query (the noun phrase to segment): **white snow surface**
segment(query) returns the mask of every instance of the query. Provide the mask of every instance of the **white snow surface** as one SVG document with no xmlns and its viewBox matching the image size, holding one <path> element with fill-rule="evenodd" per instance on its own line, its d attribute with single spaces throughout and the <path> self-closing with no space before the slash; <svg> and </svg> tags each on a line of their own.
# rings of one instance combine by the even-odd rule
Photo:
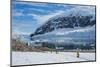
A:
<svg viewBox="0 0 100 67">
<path fill-rule="evenodd" d="M 57 54 L 54 52 L 50 53 L 52 52 L 14 52 L 16 51 L 12 52 L 12 66 L 17 65 L 24 65 L 37 64 L 41 64 L 52 63 L 56 63 L 69 62 L 73 62 L 88 61 L 95 61 L 95 53 L 80 53 L 80 57 L 78 59 L 76 56 L 76 52 L 58 52 L 58 54 Z"/>
</svg>

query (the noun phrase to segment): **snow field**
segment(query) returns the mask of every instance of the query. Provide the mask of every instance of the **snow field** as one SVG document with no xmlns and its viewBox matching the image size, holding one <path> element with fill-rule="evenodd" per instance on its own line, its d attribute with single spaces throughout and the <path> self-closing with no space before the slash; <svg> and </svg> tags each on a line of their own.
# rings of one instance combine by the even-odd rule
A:
<svg viewBox="0 0 100 67">
<path fill-rule="evenodd" d="M 37 64 L 41 64 L 50 63 L 54 63 L 69 62 L 73 62 L 88 61 L 94 61 L 95 59 L 95 53 L 80 53 L 80 57 L 78 59 L 76 56 L 76 52 L 60 52 L 57 54 L 54 52 L 50 53 L 52 52 L 43 52 L 45 53 L 41 52 L 12 52 L 12 65 L 22 65 Z"/>
</svg>

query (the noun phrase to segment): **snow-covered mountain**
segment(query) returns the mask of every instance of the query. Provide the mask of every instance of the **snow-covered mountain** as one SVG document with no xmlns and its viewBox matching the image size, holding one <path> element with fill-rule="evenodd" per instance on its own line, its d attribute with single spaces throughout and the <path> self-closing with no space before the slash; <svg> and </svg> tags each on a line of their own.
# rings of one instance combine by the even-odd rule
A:
<svg viewBox="0 0 100 67">
<path fill-rule="evenodd" d="M 87 44 L 91 43 L 95 44 L 95 35 L 96 37 L 95 30 L 95 26 L 96 22 L 95 15 L 95 7 L 94 9 L 88 8 L 83 8 L 85 9 L 80 8 L 78 9 L 72 9 L 60 14 L 61 15 L 59 15 L 52 17 L 41 26 L 38 28 L 37 28 L 35 32 L 31 34 L 31 39 L 32 37 L 33 41 L 40 41 L 44 42 L 43 41 L 55 43 L 55 42 L 64 43 L 76 43 L 78 44 L 89 43 Z"/>
<path fill-rule="evenodd" d="M 74 8 L 70 10 L 68 10 L 64 12 L 59 15 L 52 17 L 41 26 L 40 27 L 36 29 L 36 31 L 32 34 L 30 35 L 32 36 L 40 34 L 44 34 L 48 32 L 51 32 L 56 29 L 69 28 L 73 28 L 73 29 L 77 27 L 84 27 L 91 26 L 95 25 L 96 21 L 95 16 L 95 9 L 96 8 L 92 9 L 88 7 L 89 8 Z"/>
</svg>

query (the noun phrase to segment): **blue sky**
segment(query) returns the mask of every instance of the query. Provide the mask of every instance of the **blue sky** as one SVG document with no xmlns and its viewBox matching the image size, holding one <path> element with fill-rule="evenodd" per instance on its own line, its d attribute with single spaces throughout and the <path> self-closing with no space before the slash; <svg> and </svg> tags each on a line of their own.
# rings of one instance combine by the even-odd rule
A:
<svg viewBox="0 0 100 67">
<path fill-rule="evenodd" d="M 66 11 L 67 10 L 69 10 L 74 8 L 77 6 L 73 5 L 59 4 L 46 3 L 42 3 L 28 2 L 22 2 L 18 1 L 20 2 L 13 1 L 12 4 L 12 32 L 16 34 L 28 34 L 33 33 L 36 29 L 38 27 L 45 23 L 48 19 L 52 17 L 60 14 Z"/>
</svg>

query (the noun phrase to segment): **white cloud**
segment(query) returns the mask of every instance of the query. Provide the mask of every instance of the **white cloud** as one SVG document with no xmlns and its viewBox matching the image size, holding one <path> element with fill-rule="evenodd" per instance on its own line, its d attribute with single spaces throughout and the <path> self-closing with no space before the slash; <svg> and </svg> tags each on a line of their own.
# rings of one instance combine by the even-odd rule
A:
<svg viewBox="0 0 100 67">
<path fill-rule="evenodd" d="M 68 29 L 70 30 L 66 29 L 65 30 L 60 32 L 59 31 L 55 34 L 58 35 L 63 35 L 72 33 L 81 32 L 86 32 L 91 31 L 95 29 L 95 24 L 94 26 L 90 27 L 92 26 L 89 26 L 85 28 L 80 28 L 82 27 L 78 28 L 78 27 L 74 29 Z M 66 30 L 67 30 L 67 31 L 66 32 Z"/>
<path fill-rule="evenodd" d="M 61 16 L 65 15 L 69 15 L 71 13 L 75 14 L 75 12 L 78 13 L 79 11 L 83 12 L 87 12 L 85 13 L 80 13 L 84 15 L 87 14 L 85 15 L 90 14 L 95 14 L 95 7 L 93 6 L 75 6 L 75 7 L 68 10 L 67 8 L 65 11 L 61 10 L 57 11 L 57 9 L 55 12 L 51 12 L 47 15 L 43 15 L 31 14 L 27 14 L 34 17 L 33 18 L 37 20 L 38 24 L 42 24 L 49 20 L 51 18 L 55 16 L 60 15 L 60 16 L 63 15 Z"/>
<path fill-rule="evenodd" d="M 95 6 L 76 6 L 71 10 L 74 10 L 79 11 L 77 10 L 81 11 L 84 11 L 88 13 L 89 14 L 95 14 Z M 83 14 L 84 14 L 84 13 L 83 12 Z"/>
<path fill-rule="evenodd" d="M 59 16 L 67 16 L 74 15 L 72 16 L 76 15 L 74 16 L 79 15 L 85 16 L 89 15 L 93 15 L 95 18 L 95 7 L 93 6 L 76 6 L 78 5 L 74 6 L 74 7 L 70 9 L 67 9 L 63 12 L 65 13 L 61 13 L 63 14 Z"/>
<path fill-rule="evenodd" d="M 23 34 L 24 35 L 29 35 L 31 33 L 27 32 L 23 32 L 19 30 L 15 30 L 13 31 L 12 32 L 12 36 L 17 35 Z"/>
<path fill-rule="evenodd" d="M 12 14 L 12 16 L 20 16 L 24 15 L 23 12 L 23 10 L 18 11 L 15 9 L 13 9 Z"/>
<path fill-rule="evenodd" d="M 13 16 L 20 16 L 24 15 L 24 14 L 20 12 L 15 12 L 17 13 L 13 13 Z"/>
<path fill-rule="evenodd" d="M 34 14 L 30 14 L 28 15 L 33 16 L 33 18 L 37 20 L 38 24 L 42 24 L 49 20 L 51 18 L 57 15 L 59 15 L 65 11 L 56 11 L 58 12 L 51 13 L 47 15 L 38 15 Z"/>
</svg>

